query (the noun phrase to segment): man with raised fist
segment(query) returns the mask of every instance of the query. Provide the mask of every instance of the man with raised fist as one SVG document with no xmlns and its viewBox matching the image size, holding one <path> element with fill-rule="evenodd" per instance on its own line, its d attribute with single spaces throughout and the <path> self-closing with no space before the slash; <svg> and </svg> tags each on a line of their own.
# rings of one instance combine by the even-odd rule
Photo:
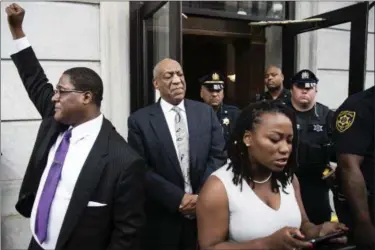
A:
<svg viewBox="0 0 375 250">
<path fill-rule="evenodd" d="M 144 214 L 143 210 L 144 194 L 143 184 L 145 163 L 117 132 L 110 122 L 103 115 L 100 110 L 103 93 L 103 85 L 100 76 L 89 68 L 81 67 L 68 69 L 62 75 L 55 89 L 50 84 L 36 56 L 25 35 L 22 27 L 25 11 L 18 4 L 11 4 L 6 10 L 10 29 L 18 52 L 11 56 L 29 96 L 41 116 L 42 120 L 31 157 L 23 180 L 16 208 L 21 215 L 30 219 L 32 238 L 29 249 L 34 250 L 46 249 L 67 250 L 79 249 L 102 250 L 138 250 L 140 230 L 144 222 Z"/>
</svg>

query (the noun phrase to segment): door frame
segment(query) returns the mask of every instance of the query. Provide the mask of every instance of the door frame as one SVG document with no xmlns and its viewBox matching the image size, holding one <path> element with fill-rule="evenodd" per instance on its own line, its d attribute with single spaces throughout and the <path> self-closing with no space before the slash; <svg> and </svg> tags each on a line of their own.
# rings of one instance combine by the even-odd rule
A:
<svg viewBox="0 0 375 250">
<path fill-rule="evenodd" d="M 205 17 L 216 18 L 227 20 L 231 20 L 254 21 L 276 21 L 285 20 L 282 18 L 277 18 L 265 16 L 255 15 L 238 15 L 237 13 L 220 10 L 210 9 L 195 7 L 191 7 L 182 5 L 182 9 L 183 13 L 189 16 Z M 294 12 L 295 6 L 295 1 L 283 1 L 285 5 L 285 15 L 284 15 L 286 19 L 290 19 Z M 240 1 L 236 1 L 237 3 Z"/>
<path fill-rule="evenodd" d="M 282 40 L 282 69 L 286 79 L 290 79 L 295 74 L 297 67 L 297 35 L 305 32 L 312 31 L 344 23 L 351 22 L 350 39 L 349 86 L 349 95 L 363 90 L 365 85 L 367 42 L 367 31 L 368 11 L 374 5 L 367 2 L 361 2 L 339 9 L 311 17 L 309 18 L 323 18 L 326 20 L 316 23 L 296 23 L 283 25 Z M 131 113 L 154 102 L 155 94 L 150 76 L 147 59 L 147 36 L 145 21 L 164 5 L 169 2 L 170 6 L 169 17 L 176 22 L 169 22 L 170 46 L 170 57 L 182 63 L 182 5 L 181 1 L 158 1 L 148 2 L 130 1 L 130 8 L 130 76 L 131 82 L 130 86 L 131 96 Z M 294 4 L 287 5 L 286 12 L 286 19 L 295 19 L 295 8 Z M 223 16 L 217 18 L 232 19 L 229 16 L 223 17 Z M 201 12 L 194 15 L 197 16 L 204 16 Z M 190 10 L 188 14 L 193 15 L 193 10 Z"/>
<path fill-rule="evenodd" d="M 152 38 L 148 37 L 147 32 L 147 28 L 146 21 L 150 18 L 161 8 L 166 4 L 169 3 L 169 19 L 174 21 L 169 23 L 169 56 L 170 58 L 180 62 L 182 59 L 182 22 L 181 18 L 182 14 L 181 5 L 181 1 L 155 1 L 149 2 L 129 1 L 130 17 L 130 81 L 131 79 L 130 89 L 131 93 L 130 98 L 131 113 L 152 103 L 155 101 L 155 91 L 152 84 L 152 73 L 150 74 L 148 58 L 148 43 L 152 42 Z"/>
<path fill-rule="evenodd" d="M 283 25 L 282 42 L 282 69 L 285 79 L 290 79 L 296 73 L 297 67 L 297 35 L 303 33 L 325 28 L 349 22 L 351 25 L 350 35 L 349 82 L 349 95 L 359 92 L 364 90 L 366 73 L 366 67 L 368 23 L 368 15 L 370 7 L 369 2 L 362 2 L 348 6 L 308 18 L 305 19 L 316 18 L 322 18 L 325 20 L 318 22 L 311 22 L 295 23 Z"/>
<path fill-rule="evenodd" d="M 152 81 L 149 76 L 151 70 L 147 66 L 147 45 L 146 28 L 145 21 L 164 5 L 169 2 L 170 6 L 170 20 L 176 20 L 169 24 L 170 30 L 170 57 L 182 63 L 182 19 L 181 21 L 182 11 L 189 16 L 202 17 L 214 17 L 220 19 L 232 19 L 252 21 L 261 20 L 276 20 L 273 18 L 250 16 L 241 16 L 221 11 L 207 10 L 201 11 L 200 9 L 183 7 L 181 1 L 151 1 L 153 2 L 129 1 L 130 17 L 130 53 L 130 89 L 131 93 L 130 98 L 131 113 L 154 102 L 155 95 L 155 91 L 151 83 Z M 287 19 L 294 15 L 294 2 L 286 2 L 285 11 L 285 15 Z"/>
</svg>

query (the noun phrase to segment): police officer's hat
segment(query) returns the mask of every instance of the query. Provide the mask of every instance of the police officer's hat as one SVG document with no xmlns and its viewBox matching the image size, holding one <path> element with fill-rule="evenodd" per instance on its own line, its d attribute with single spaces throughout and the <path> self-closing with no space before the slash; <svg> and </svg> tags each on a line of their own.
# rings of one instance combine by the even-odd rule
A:
<svg viewBox="0 0 375 250">
<path fill-rule="evenodd" d="M 295 75 L 291 78 L 291 83 L 295 85 L 300 88 L 312 88 L 316 86 L 319 80 L 313 72 L 307 69 L 304 69 L 300 71 Z"/>
<path fill-rule="evenodd" d="M 204 87 L 211 91 L 219 91 L 223 89 L 224 89 L 224 78 L 221 74 L 217 72 L 213 72 L 213 73 L 206 75 L 200 78 L 199 81 L 203 87 Z"/>
</svg>

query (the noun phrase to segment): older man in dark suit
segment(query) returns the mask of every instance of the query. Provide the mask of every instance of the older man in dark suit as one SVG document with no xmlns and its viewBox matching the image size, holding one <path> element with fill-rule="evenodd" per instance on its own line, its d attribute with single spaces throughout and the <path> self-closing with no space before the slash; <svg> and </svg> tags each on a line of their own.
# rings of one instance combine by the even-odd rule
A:
<svg viewBox="0 0 375 250">
<path fill-rule="evenodd" d="M 129 133 L 128 138 L 129 143 L 146 159 L 149 170 L 146 174 L 146 214 L 147 220 L 144 237 L 142 242 L 146 250 L 162 249 L 184 250 L 197 248 L 197 229 L 195 217 L 195 207 L 199 192 L 207 177 L 215 170 L 224 164 L 226 160 L 224 152 L 224 139 L 219 122 L 213 109 L 204 103 L 184 99 L 186 87 L 183 71 L 179 63 L 170 59 L 164 59 L 154 67 L 154 87 L 160 91 L 161 99 L 156 103 L 140 110 L 131 115 L 128 120 Z"/>
<path fill-rule="evenodd" d="M 144 191 L 143 184 L 145 162 L 125 141 L 115 130 L 111 123 L 101 115 L 100 108 L 103 91 L 102 79 L 91 69 L 82 67 L 69 69 L 63 73 L 54 91 L 22 30 L 24 10 L 15 3 L 6 8 L 9 25 L 18 50 L 12 57 L 27 92 L 43 119 L 36 140 L 32 154 L 22 184 L 16 208 L 19 213 L 30 219 L 32 238 L 29 249 L 36 250 L 45 249 L 68 250 L 82 249 L 99 250 L 134 250 L 139 248 L 139 232 L 144 220 Z"/>
</svg>

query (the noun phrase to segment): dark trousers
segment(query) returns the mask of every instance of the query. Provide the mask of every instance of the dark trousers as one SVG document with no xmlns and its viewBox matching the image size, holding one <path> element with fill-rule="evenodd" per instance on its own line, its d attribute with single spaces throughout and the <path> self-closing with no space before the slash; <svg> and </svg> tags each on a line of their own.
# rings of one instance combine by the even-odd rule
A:
<svg viewBox="0 0 375 250">
<path fill-rule="evenodd" d="M 324 183 L 320 182 L 310 182 L 308 181 L 304 182 L 304 180 L 300 180 L 301 195 L 302 201 L 308 217 L 311 222 L 317 225 L 321 224 L 325 222 L 330 221 L 332 209 L 331 210 L 329 199 L 329 189 Z"/>
<path fill-rule="evenodd" d="M 197 233 L 197 225 L 196 220 L 184 219 L 183 222 L 182 233 L 181 237 L 180 250 L 198 250 Z"/>
<path fill-rule="evenodd" d="M 151 220 L 148 225 L 142 240 L 142 250 L 154 250 L 158 249 L 169 250 L 198 250 L 197 233 L 197 223 L 195 219 L 192 220 L 184 218 L 175 222 L 180 226 L 171 228 L 167 227 L 163 228 L 156 224 Z M 177 231 L 173 228 L 178 228 Z M 176 224 L 173 225 L 176 226 Z"/>
</svg>

